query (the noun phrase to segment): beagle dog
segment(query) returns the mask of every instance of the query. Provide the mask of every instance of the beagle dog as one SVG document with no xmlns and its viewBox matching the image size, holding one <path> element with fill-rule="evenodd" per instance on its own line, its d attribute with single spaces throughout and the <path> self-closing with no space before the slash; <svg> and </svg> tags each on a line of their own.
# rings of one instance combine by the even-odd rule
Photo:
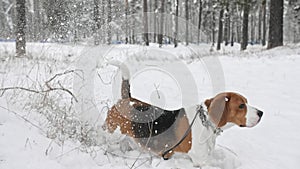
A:
<svg viewBox="0 0 300 169">
<path fill-rule="evenodd" d="M 103 128 L 112 134 L 118 127 L 121 133 L 131 137 L 140 146 L 166 159 L 170 158 L 175 152 L 183 153 L 187 153 L 193 162 L 194 166 L 200 166 L 204 165 L 209 155 L 210 151 L 214 149 L 216 138 L 221 130 L 223 130 L 235 124 L 241 127 L 252 127 L 260 122 L 263 112 L 249 105 L 247 99 L 241 95 L 236 93 L 230 92 L 221 93 L 212 98 L 206 100 L 204 104 L 176 110 L 166 110 L 131 97 L 130 91 L 129 76 L 128 70 L 125 70 L 120 67 L 122 72 L 122 86 L 121 93 L 122 97 L 108 112 Z"/>
</svg>

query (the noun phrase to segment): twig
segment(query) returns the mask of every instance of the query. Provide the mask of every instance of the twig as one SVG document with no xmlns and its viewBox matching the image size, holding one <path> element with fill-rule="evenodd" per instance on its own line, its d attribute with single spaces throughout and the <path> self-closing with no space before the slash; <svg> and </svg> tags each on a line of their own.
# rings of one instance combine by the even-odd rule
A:
<svg viewBox="0 0 300 169">
<path fill-rule="evenodd" d="M 71 73 L 75 73 L 80 77 L 76 72 L 77 71 L 81 71 L 79 70 L 69 70 L 65 71 L 66 72 L 56 74 L 51 78 L 47 81 L 46 80 L 46 85 L 48 86 L 50 85 L 48 84 L 56 78 L 60 76 L 65 75 Z"/>
<path fill-rule="evenodd" d="M 152 122 L 151 127 L 149 124 L 151 123 L 148 123 L 149 131 L 150 131 L 150 135 L 148 139 L 147 140 L 145 147 L 148 147 L 148 145 L 152 136 L 153 124 Z M 142 152 L 140 152 L 138 156 L 132 165 L 130 169 L 132 169 L 135 165 L 142 154 Z M 138 167 L 134 167 L 136 168 L 140 167 L 141 165 L 138 166 Z M 142 164 L 144 164 L 143 162 Z"/>
<path fill-rule="evenodd" d="M 51 141 L 48 146 L 45 152 L 45 155 L 48 156 L 49 150 L 51 148 L 53 148 L 51 146 L 54 140 L 51 140 Z"/>
<path fill-rule="evenodd" d="M 99 73 L 98 71 L 97 74 L 99 78 L 104 85 L 110 85 L 111 84 L 113 79 L 115 76 L 116 75 L 112 75 L 112 76 L 109 82 L 105 82 Z"/>
<path fill-rule="evenodd" d="M 81 147 L 79 146 L 77 147 L 76 147 L 64 153 L 63 153 L 60 155 L 54 158 L 57 159 L 67 154 L 79 149 Z"/>
<path fill-rule="evenodd" d="M 0 107 L 1 108 L 8 111 L 9 112 L 14 114 L 18 117 L 19 117 L 25 121 L 26 122 L 30 124 L 41 131 L 42 133 L 46 135 L 46 132 L 44 131 L 43 130 L 40 126 L 39 128 L 39 125 L 37 125 L 30 121 L 29 120 L 18 113 L 5 107 L 1 106 Z"/>
<path fill-rule="evenodd" d="M 232 150 L 229 148 L 225 146 L 223 146 L 219 144 L 217 144 L 218 146 L 222 148 L 227 150 L 237 157 L 238 157 L 237 153 L 236 153 Z"/>
<path fill-rule="evenodd" d="M 62 87 L 62 86 L 59 88 L 51 88 L 46 90 L 42 90 L 40 91 L 32 89 L 21 87 L 12 87 L 0 88 L 0 93 L 1 91 L 0 97 L 2 97 L 6 91 L 11 90 L 22 90 L 35 93 L 39 94 L 46 93 L 53 91 L 59 90 L 64 91 L 71 95 L 77 103 L 78 101 L 74 94 L 69 90 L 65 88 Z"/>
<path fill-rule="evenodd" d="M 160 96 L 158 88 L 161 86 L 159 85 L 154 84 L 154 86 L 156 90 L 157 96 L 158 94 L 158 99 L 160 99 Z"/>
</svg>

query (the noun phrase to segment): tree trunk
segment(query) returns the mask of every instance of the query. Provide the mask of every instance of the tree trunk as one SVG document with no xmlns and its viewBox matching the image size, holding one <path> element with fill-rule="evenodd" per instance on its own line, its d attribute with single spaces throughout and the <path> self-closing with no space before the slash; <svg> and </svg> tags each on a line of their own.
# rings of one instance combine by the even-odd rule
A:
<svg viewBox="0 0 300 169">
<path fill-rule="evenodd" d="M 235 36 L 233 35 L 235 35 L 234 31 L 235 33 L 234 29 L 235 25 L 234 26 L 235 21 L 234 21 L 236 18 L 234 12 L 234 6 L 232 3 L 232 7 L 231 14 L 232 18 L 231 25 L 232 23 L 231 28 L 231 46 L 234 46 L 234 40 Z"/>
<path fill-rule="evenodd" d="M 251 39 L 251 44 L 254 44 L 255 40 L 255 30 L 256 26 L 255 23 L 254 19 L 255 21 L 254 11 L 253 11 L 250 18 L 251 18 L 251 32 L 250 30 L 251 33 L 251 37 L 250 35 Z"/>
<path fill-rule="evenodd" d="M 154 22 L 153 25 L 154 29 L 153 33 L 154 31 L 153 38 L 153 43 L 156 43 L 157 35 L 157 19 L 158 21 L 157 16 L 158 4 L 158 0 L 154 0 L 154 10 L 153 8 L 154 12 Z"/>
<path fill-rule="evenodd" d="M 261 32 L 262 23 L 261 25 L 262 21 L 262 5 L 259 10 L 259 14 L 258 25 L 258 38 L 257 40 L 260 44 L 261 42 L 261 34 L 262 30 Z"/>
<path fill-rule="evenodd" d="M 33 5 L 34 15 L 33 13 L 34 19 L 33 17 L 34 24 L 33 28 L 34 36 L 33 34 L 34 38 L 34 41 L 37 41 L 41 39 L 41 35 L 43 31 L 41 29 L 42 22 L 41 19 L 41 12 L 40 1 L 38 0 L 34 0 L 33 3 L 34 3 Z"/>
<path fill-rule="evenodd" d="M 128 19 L 129 11 L 129 7 L 128 0 L 125 0 L 125 44 L 128 44 L 129 40 L 128 42 L 129 30 Z"/>
<path fill-rule="evenodd" d="M 101 25 L 102 25 L 104 26 L 106 22 L 105 19 L 106 17 L 105 16 L 106 2 L 105 4 L 106 0 L 101 0 L 102 11 L 101 14 Z M 106 42 L 106 38 L 105 33 L 106 33 L 105 29 L 102 29 L 100 33 L 101 33 L 102 43 L 105 44 Z"/>
<path fill-rule="evenodd" d="M 107 14 L 107 26 L 108 24 L 107 33 L 107 37 L 108 35 L 107 39 L 107 43 L 109 46 L 112 42 L 112 30 L 111 32 L 112 26 L 111 27 L 112 17 L 112 0 L 108 0 L 107 3 L 108 1 Z"/>
<path fill-rule="evenodd" d="M 262 41 L 262 45 L 265 46 L 266 44 L 266 0 L 263 0 L 262 3 L 262 13 L 263 17 L 262 15 L 263 19 L 262 23 L 263 21 L 263 30 L 262 34 L 263 32 Z"/>
<path fill-rule="evenodd" d="M 283 9 L 283 0 L 271 0 L 270 8 L 270 12 L 269 31 L 269 35 L 268 46 L 267 48 L 269 49 L 283 45 Z"/>
<path fill-rule="evenodd" d="M 199 0 L 199 10 L 198 25 L 198 37 L 197 35 L 198 39 L 197 41 L 199 45 L 200 44 L 200 40 L 201 30 L 202 16 L 203 5 L 202 0 Z"/>
<path fill-rule="evenodd" d="M 189 44 L 189 24 L 188 26 L 189 22 L 189 3 L 188 5 L 189 0 L 185 0 L 185 16 L 186 28 L 185 32 L 186 30 L 185 34 L 186 38 L 186 46 L 190 45 Z"/>
<path fill-rule="evenodd" d="M 219 20 L 219 24 L 218 37 L 217 46 L 217 50 L 220 50 L 221 48 L 221 44 L 223 40 L 223 20 L 224 10 L 222 5 L 221 9 L 222 8 L 220 11 Z"/>
<path fill-rule="evenodd" d="M 212 14 L 212 23 L 211 27 L 212 33 L 212 46 L 216 45 L 215 44 L 215 29 L 216 25 L 215 20 L 215 12 L 213 9 Z"/>
<path fill-rule="evenodd" d="M 179 0 L 175 0 L 175 25 L 174 40 L 174 47 L 176 48 L 178 45 L 178 21 L 179 17 L 178 19 L 179 15 Z"/>
<path fill-rule="evenodd" d="M 23 0 L 17 0 L 16 3 L 16 18 L 17 22 L 16 27 L 16 55 L 17 57 L 21 57 L 25 55 L 26 53 L 26 43 L 25 36 L 26 18 L 26 11 L 25 13 L 26 8 L 25 3 L 27 1 Z"/>
<path fill-rule="evenodd" d="M 241 44 L 242 43 L 241 36 L 242 36 L 241 33 L 241 29 L 242 31 L 241 26 L 241 19 L 242 21 L 241 13 L 243 13 L 239 10 L 241 10 L 239 7 L 239 5 L 236 5 L 237 15 L 238 15 L 236 19 L 236 36 L 237 42 Z"/>
<path fill-rule="evenodd" d="M 163 41 L 163 36 L 164 30 L 163 32 L 164 26 L 164 12 L 165 4 L 165 0 L 161 0 L 161 9 L 160 11 L 161 15 L 160 26 L 158 38 L 159 47 L 162 47 Z"/>
<path fill-rule="evenodd" d="M 242 32 L 242 37 L 241 50 L 246 50 L 248 43 L 248 30 L 249 14 L 249 0 L 245 0 L 244 7 L 243 19 Z"/>
<path fill-rule="evenodd" d="M 101 27 L 100 13 L 99 8 L 99 0 L 94 0 L 94 23 L 95 21 L 94 26 L 94 45 L 99 45 L 100 41 L 99 36 L 99 30 Z"/>
<path fill-rule="evenodd" d="M 143 34 L 146 47 L 147 46 L 149 46 L 149 42 L 148 31 L 148 9 L 147 0 L 143 0 L 143 20 L 144 32 Z"/>
<path fill-rule="evenodd" d="M 0 0 L 0 26 L 2 30 L 0 33 L 0 36 L 2 36 L 6 37 L 8 31 L 6 27 L 8 24 L 6 21 L 5 10 L 4 5 L 2 1 L 3 0 Z"/>
<path fill-rule="evenodd" d="M 229 12 L 229 3 L 227 0 L 226 5 L 226 9 L 224 21 L 225 21 L 224 30 L 224 36 L 225 46 L 227 46 L 229 42 L 230 35 L 229 30 L 230 32 L 230 20 L 229 15 L 230 17 Z"/>
</svg>

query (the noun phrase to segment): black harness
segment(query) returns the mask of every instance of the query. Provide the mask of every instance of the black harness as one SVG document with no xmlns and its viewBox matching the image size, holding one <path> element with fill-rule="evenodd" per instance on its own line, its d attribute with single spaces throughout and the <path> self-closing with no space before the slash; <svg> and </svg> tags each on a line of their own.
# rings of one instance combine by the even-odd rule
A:
<svg viewBox="0 0 300 169">
<path fill-rule="evenodd" d="M 202 105 L 198 105 L 196 111 L 196 113 L 191 123 L 188 128 L 179 142 L 172 147 L 162 153 L 162 156 L 164 160 L 165 160 L 169 159 L 165 157 L 169 152 L 173 151 L 176 147 L 180 145 L 188 135 L 191 130 L 192 127 L 198 115 L 201 120 L 202 124 L 202 125 L 208 129 L 210 127 L 214 129 L 214 134 L 219 135 L 221 134 L 222 130 L 223 129 L 217 128 L 208 120 L 207 121 L 207 117 L 205 113 L 206 112 L 203 107 Z"/>
</svg>

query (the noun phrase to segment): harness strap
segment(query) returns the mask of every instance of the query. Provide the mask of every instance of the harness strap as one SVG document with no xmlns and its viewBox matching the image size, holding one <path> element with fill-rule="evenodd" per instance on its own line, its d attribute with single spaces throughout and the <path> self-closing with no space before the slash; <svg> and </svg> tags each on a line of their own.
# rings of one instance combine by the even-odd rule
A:
<svg viewBox="0 0 300 169">
<path fill-rule="evenodd" d="M 167 154 L 174 149 L 179 145 L 182 143 L 189 133 L 190 132 L 193 125 L 195 121 L 197 116 L 200 112 L 201 111 L 197 111 L 197 112 L 194 117 L 191 123 L 183 136 L 179 142 L 172 147 L 165 151 L 164 152 L 162 155 L 163 159 L 166 160 L 169 158 L 165 158 L 166 154 Z"/>
<path fill-rule="evenodd" d="M 169 158 L 165 158 L 166 154 L 167 154 L 171 151 L 175 149 L 176 147 L 182 143 L 189 133 L 190 132 L 193 125 L 198 115 L 201 120 L 203 126 L 205 126 L 207 128 L 212 127 L 214 128 L 213 124 L 209 121 L 207 119 L 206 115 L 204 113 L 205 110 L 204 110 L 202 105 L 200 105 L 197 107 L 197 111 L 191 123 L 183 136 L 179 142 L 172 147 L 165 151 L 164 152 L 162 155 L 163 159 L 166 160 Z M 223 130 L 219 128 L 215 128 L 214 130 L 214 134 L 219 135 L 222 131 Z"/>
</svg>

